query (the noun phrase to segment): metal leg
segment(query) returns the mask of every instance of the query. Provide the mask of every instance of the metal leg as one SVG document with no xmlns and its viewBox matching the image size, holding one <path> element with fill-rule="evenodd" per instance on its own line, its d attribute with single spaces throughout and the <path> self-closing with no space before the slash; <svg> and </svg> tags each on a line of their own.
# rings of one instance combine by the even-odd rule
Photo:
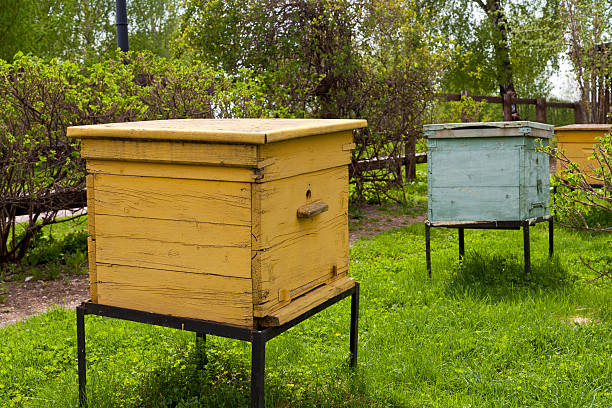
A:
<svg viewBox="0 0 612 408">
<path fill-rule="evenodd" d="M 358 337 L 358 331 L 359 309 L 359 284 L 357 281 L 355 285 L 355 289 L 351 297 L 351 312 L 350 335 L 350 360 L 349 367 L 357 367 Z"/>
<path fill-rule="evenodd" d="M 459 258 L 461 262 L 464 258 L 465 249 L 464 244 L 464 228 L 458 228 L 459 251 Z"/>
<path fill-rule="evenodd" d="M 196 349 L 198 361 L 197 359 L 197 365 L 199 369 L 203 369 L 208 363 L 206 351 L 206 334 L 201 332 L 196 332 Z"/>
<path fill-rule="evenodd" d="M 77 347 L 78 369 L 79 395 L 78 394 L 80 408 L 87 408 L 86 389 L 86 365 L 85 342 L 85 331 L 84 318 L 85 312 L 84 307 L 78 306 L 76 310 L 77 316 Z"/>
<path fill-rule="evenodd" d="M 525 273 L 526 277 L 531 271 L 530 252 L 530 250 L 529 223 L 525 223 L 523 226 L 524 249 L 524 263 Z"/>
<path fill-rule="evenodd" d="M 264 386 L 265 376 L 265 340 L 263 334 L 258 332 L 254 332 L 252 340 L 252 356 L 251 379 L 251 408 L 264 408 L 265 404 L 265 390 Z"/>
<path fill-rule="evenodd" d="M 552 257 L 554 252 L 554 225 L 553 218 L 551 217 L 548 222 L 549 232 L 549 257 Z"/>
<path fill-rule="evenodd" d="M 426 246 L 426 258 L 427 270 L 429 278 L 431 278 L 431 264 L 430 243 L 430 227 L 426 222 L 425 226 Z"/>
</svg>

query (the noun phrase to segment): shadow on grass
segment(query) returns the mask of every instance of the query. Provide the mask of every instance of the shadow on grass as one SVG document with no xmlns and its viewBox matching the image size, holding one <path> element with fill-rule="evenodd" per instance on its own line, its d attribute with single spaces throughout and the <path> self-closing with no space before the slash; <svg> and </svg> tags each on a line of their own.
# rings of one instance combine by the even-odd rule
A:
<svg viewBox="0 0 612 408">
<path fill-rule="evenodd" d="M 544 259 L 532 259 L 532 269 L 530 274 L 525 276 L 523 258 L 515 256 L 496 253 L 484 253 L 473 250 L 467 252 L 465 258 L 456 268 L 456 272 L 447 287 L 447 292 L 451 295 L 461 295 L 468 293 L 479 296 L 489 297 L 493 300 L 501 300 L 506 298 L 537 291 L 555 290 L 573 285 L 575 277 L 566 270 L 557 256 Z"/>
<path fill-rule="evenodd" d="M 213 345 L 207 348 L 197 347 L 188 352 L 185 358 L 150 373 L 145 377 L 133 392 L 140 396 L 137 406 L 150 407 L 192 408 L 199 407 L 250 407 L 250 366 L 244 357 Z M 338 367 L 337 372 L 316 376 L 316 383 L 311 379 L 299 375 L 287 375 L 270 368 L 268 363 L 265 382 L 266 406 L 285 407 L 376 407 L 376 403 L 366 400 L 365 381 L 346 366 Z M 202 363 L 205 354 L 208 361 L 205 367 Z"/>
</svg>

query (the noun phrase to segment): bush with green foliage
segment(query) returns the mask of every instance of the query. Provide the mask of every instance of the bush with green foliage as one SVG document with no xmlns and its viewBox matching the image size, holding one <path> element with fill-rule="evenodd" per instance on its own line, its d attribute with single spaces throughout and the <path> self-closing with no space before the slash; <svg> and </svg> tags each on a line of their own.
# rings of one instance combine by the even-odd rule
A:
<svg viewBox="0 0 612 408">
<path fill-rule="evenodd" d="M 366 118 L 369 124 L 367 129 L 356 132 L 353 162 L 378 157 L 389 157 L 387 168 L 360 172 L 352 171 L 351 176 L 355 186 L 353 199 L 364 200 L 368 197 L 379 196 L 402 202 L 406 202 L 407 194 L 388 194 L 392 191 L 402 190 L 404 175 L 411 179 L 415 177 L 415 145 L 420 134 L 424 114 L 433 98 L 436 84 L 447 56 L 438 46 L 441 39 L 430 35 L 429 22 L 436 17 L 433 11 L 419 2 L 406 0 L 398 1 L 329 1 L 247 0 L 243 1 L 187 0 L 176 43 L 176 54 L 186 57 L 200 58 L 212 66 L 233 74 L 243 69 L 250 69 L 264 80 L 268 99 L 277 109 L 298 117 L 333 118 Z M 410 164 L 403 169 L 401 158 L 406 154 Z"/>
<path fill-rule="evenodd" d="M 91 61 L 85 64 L 54 60 L 47 62 L 38 58 L 19 54 L 11 64 L 0 60 L 0 193 L 0 265 L 21 260 L 30 247 L 30 242 L 44 226 L 56 222 L 57 212 L 67 206 L 62 198 L 81 191 L 84 186 L 84 164 L 78 155 L 79 143 L 66 138 L 67 126 L 131 121 L 176 118 L 216 118 L 272 116 L 280 114 L 264 109 L 265 99 L 260 82 L 245 75 L 238 79 L 204 67 L 196 62 L 171 61 L 148 54 L 118 53 L 107 59 Z M 27 211 L 28 219 L 21 223 L 17 222 L 17 214 Z"/>
</svg>

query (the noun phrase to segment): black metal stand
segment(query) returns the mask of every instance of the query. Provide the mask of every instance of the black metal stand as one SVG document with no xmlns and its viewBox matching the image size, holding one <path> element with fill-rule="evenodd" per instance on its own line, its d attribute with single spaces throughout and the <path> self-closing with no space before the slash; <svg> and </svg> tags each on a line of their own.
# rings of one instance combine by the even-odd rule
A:
<svg viewBox="0 0 612 408">
<path fill-rule="evenodd" d="M 208 321 L 188 318 L 184 318 L 98 304 L 90 302 L 84 302 L 76 308 L 77 318 L 77 343 L 78 365 L 79 395 L 79 407 L 87 407 L 86 388 L 85 320 L 84 315 L 90 314 L 150 324 L 196 332 L 196 341 L 205 344 L 207 334 L 251 342 L 252 346 L 251 389 L 251 408 L 263 408 L 265 401 L 264 381 L 265 377 L 265 343 L 270 340 L 310 317 L 347 297 L 351 295 L 350 350 L 350 367 L 356 367 L 357 361 L 358 338 L 359 298 L 359 283 L 355 282 L 355 285 L 318 306 L 305 312 L 292 320 L 282 325 L 275 327 L 264 328 L 260 330 Z M 203 367 L 207 363 L 205 356 L 200 363 Z"/>
<path fill-rule="evenodd" d="M 435 227 L 458 228 L 459 254 L 459 259 L 463 260 L 465 254 L 464 237 L 464 229 L 489 229 L 516 230 L 523 229 L 524 254 L 524 262 L 525 274 L 528 275 L 531 271 L 531 263 L 530 242 L 529 227 L 541 222 L 547 221 L 549 226 L 549 256 L 552 257 L 554 249 L 553 244 L 554 238 L 553 217 L 550 215 L 547 216 L 517 221 L 498 221 L 492 222 L 488 221 L 478 222 L 435 222 L 425 221 L 426 253 L 426 261 L 428 274 L 431 279 L 431 257 L 430 228 Z"/>
</svg>

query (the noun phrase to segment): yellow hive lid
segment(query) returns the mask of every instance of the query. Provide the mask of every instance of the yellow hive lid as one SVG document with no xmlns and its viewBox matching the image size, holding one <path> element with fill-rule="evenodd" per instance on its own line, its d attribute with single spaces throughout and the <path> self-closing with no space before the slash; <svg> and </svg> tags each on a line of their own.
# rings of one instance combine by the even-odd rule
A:
<svg viewBox="0 0 612 408">
<path fill-rule="evenodd" d="M 555 127 L 555 132 L 560 131 L 588 130 L 593 131 L 604 131 L 611 130 L 612 126 L 611 124 L 573 124 L 559 127 Z"/>
<path fill-rule="evenodd" d="M 68 127 L 67 136 L 73 138 L 108 138 L 213 142 L 222 143 L 263 144 L 302 137 L 341 131 L 351 130 L 367 126 L 367 121 L 359 119 L 174 119 L 168 120 L 117 123 Z"/>
</svg>

